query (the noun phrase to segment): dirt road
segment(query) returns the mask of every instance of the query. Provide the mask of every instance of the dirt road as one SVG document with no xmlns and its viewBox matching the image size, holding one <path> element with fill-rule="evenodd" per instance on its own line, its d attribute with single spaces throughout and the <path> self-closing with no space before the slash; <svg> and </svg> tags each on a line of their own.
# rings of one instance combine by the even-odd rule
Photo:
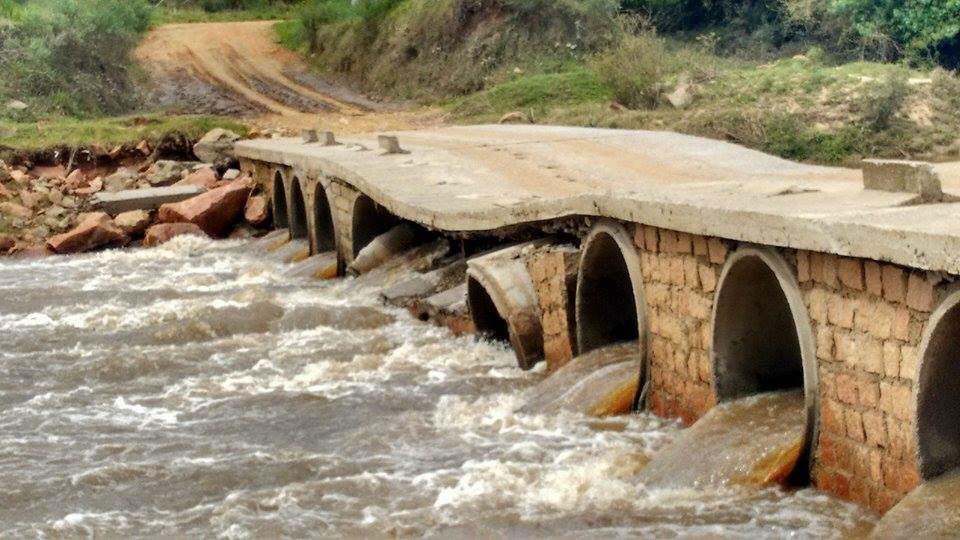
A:
<svg viewBox="0 0 960 540">
<path fill-rule="evenodd" d="M 403 107 L 375 102 L 343 86 L 329 83 L 309 73 L 307 66 L 297 54 L 278 45 L 273 28 L 274 21 L 184 24 L 166 25 L 151 31 L 135 53 L 135 57 L 151 76 L 155 84 L 154 93 L 159 105 L 184 113 L 227 115 L 245 117 L 260 127 L 294 129 L 313 127 L 341 132 L 373 131 L 432 126 L 440 123 L 440 113 L 432 109 Z"/>
</svg>

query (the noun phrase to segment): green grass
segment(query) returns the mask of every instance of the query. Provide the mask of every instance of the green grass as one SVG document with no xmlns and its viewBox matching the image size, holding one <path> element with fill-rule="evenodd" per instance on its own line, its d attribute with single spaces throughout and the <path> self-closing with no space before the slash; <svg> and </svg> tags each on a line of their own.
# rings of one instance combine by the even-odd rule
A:
<svg viewBox="0 0 960 540">
<path fill-rule="evenodd" d="M 94 145 L 111 146 L 123 143 L 134 143 L 144 140 L 155 142 L 170 132 L 182 132 L 189 138 L 197 139 L 214 127 L 222 127 L 244 135 L 249 131 L 245 125 L 233 119 L 207 116 L 185 116 L 145 115 L 81 120 L 66 118 L 56 119 L 41 123 L 20 123 L 0 120 L 0 160 L 15 154 L 35 152 L 54 147 L 65 146 L 69 147 Z"/>
<path fill-rule="evenodd" d="M 154 10 L 151 22 L 152 26 L 157 26 L 166 24 L 212 22 L 231 22 L 265 20 L 284 20 L 296 17 L 296 11 L 294 7 L 283 5 L 274 5 L 249 9 L 237 10 L 226 10 L 215 12 L 209 12 L 197 7 L 161 7 Z"/>
<path fill-rule="evenodd" d="M 522 76 L 467 97 L 454 103 L 453 110 L 459 116 L 472 117 L 478 121 L 488 121 L 497 118 L 503 114 L 514 111 L 533 112 L 535 117 L 557 107 L 564 107 L 586 103 L 610 101 L 612 94 L 608 89 L 602 86 L 595 75 L 586 69 L 580 68 L 565 72 Z"/>
<path fill-rule="evenodd" d="M 302 23 L 299 19 L 294 19 L 290 20 L 285 20 L 277 22 L 274 26 L 274 30 L 277 36 L 278 43 L 287 49 L 297 51 L 302 49 L 307 43 L 305 30 Z"/>
</svg>

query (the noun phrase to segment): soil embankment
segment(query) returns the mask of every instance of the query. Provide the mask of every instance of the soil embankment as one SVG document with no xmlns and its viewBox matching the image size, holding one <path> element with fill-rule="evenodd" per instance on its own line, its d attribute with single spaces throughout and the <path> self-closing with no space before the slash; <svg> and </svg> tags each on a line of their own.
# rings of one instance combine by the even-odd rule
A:
<svg viewBox="0 0 960 540">
<path fill-rule="evenodd" d="M 440 116 L 433 110 L 407 110 L 397 105 L 375 102 L 345 87 L 322 80 L 310 74 L 301 57 L 277 44 L 272 20 L 247 22 L 176 24 L 158 27 L 149 33 L 135 53 L 135 57 L 151 76 L 155 98 L 161 105 L 185 113 L 242 116 L 261 127 L 279 129 L 321 128 L 352 132 L 420 127 L 437 124 Z"/>
</svg>

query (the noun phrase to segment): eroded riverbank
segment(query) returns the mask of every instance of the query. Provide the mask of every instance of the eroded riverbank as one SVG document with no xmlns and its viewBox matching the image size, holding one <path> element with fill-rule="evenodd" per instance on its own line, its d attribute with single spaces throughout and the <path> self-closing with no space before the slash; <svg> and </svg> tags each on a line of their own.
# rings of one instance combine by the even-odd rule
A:
<svg viewBox="0 0 960 540">
<path fill-rule="evenodd" d="M 541 370 L 524 374 L 507 347 L 452 336 L 448 331 L 417 322 L 404 311 L 379 305 L 375 288 L 361 279 L 320 282 L 287 276 L 288 267 L 243 244 L 182 237 L 160 248 L 31 261 L 0 261 L 0 326 L 5 337 L 0 359 L 0 518 L 9 536 L 42 534 L 288 536 L 476 535 L 618 535 L 842 536 L 869 530 L 871 515 L 817 492 L 723 488 L 649 490 L 635 480 L 643 465 L 678 434 L 678 425 L 644 414 L 602 421 L 567 412 L 552 414 L 514 412 L 525 404 L 525 392 L 545 377 Z"/>
</svg>

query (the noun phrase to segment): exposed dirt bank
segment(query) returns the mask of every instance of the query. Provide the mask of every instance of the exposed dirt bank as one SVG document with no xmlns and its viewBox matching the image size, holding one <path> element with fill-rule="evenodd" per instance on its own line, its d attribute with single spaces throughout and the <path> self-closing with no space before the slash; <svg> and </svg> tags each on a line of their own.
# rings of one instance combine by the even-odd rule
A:
<svg viewBox="0 0 960 540">
<path fill-rule="evenodd" d="M 277 44 L 272 20 L 248 22 L 178 24 L 162 26 L 150 32 L 136 52 L 135 57 L 153 77 L 156 100 L 162 105 L 178 112 L 240 116 L 250 119 L 258 127 L 270 129 L 296 129 L 315 127 L 343 132 L 356 132 L 432 126 L 441 123 L 441 112 L 433 109 L 408 109 L 398 105 L 375 102 L 345 87 L 321 80 L 311 74 L 299 56 Z"/>
</svg>

